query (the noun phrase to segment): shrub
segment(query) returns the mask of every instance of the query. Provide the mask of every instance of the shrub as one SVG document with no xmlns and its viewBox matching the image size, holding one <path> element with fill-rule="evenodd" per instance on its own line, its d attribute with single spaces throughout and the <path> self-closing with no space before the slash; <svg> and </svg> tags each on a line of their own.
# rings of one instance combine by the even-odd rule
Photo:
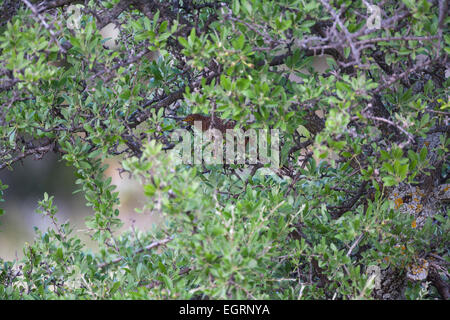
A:
<svg viewBox="0 0 450 320">
<path fill-rule="evenodd" d="M 448 63 L 449 43 L 446 1 L 372 1 L 375 6 L 368 10 L 368 1 L 331 0 L 297 1 L 235 0 L 218 2 L 196 1 L 119 1 L 111 0 L 67 7 L 80 1 L 2 1 L 0 32 L 0 170 L 11 169 L 14 163 L 31 156 L 39 158 L 52 151 L 75 170 L 79 189 L 94 212 L 86 221 L 92 239 L 98 243 L 98 254 L 90 253 L 68 223 L 60 224 L 53 197 L 45 194 L 36 211 L 51 220 L 53 227 L 45 231 L 37 230 L 34 242 L 25 246 L 22 261 L 0 261 L 0 299 L 448 299 L 448 169 Z M 174 152 L 181 142 L 172 135 L 186 115 L 199 113 L 222 122 L 244 129 L 270 129 L 279 132 L 280 169 L 260 162 L 249 164 L 180 164 Z M 119 157 L 123 170 L 141 182 L 147 201 L 145 211 L 163 217 L 164 223 L 150 232 L 130 231 L 119 235 L 119 194 L 105 174 L 105 158 Z M 109 39 L 103 32 L 110 22 L 120 28 L 118 39 Z M 323 73 L 312 67 L 320 56 L 328 63 Z M 0 197 L 6 187 L 0 183 Z"/>
</svg>

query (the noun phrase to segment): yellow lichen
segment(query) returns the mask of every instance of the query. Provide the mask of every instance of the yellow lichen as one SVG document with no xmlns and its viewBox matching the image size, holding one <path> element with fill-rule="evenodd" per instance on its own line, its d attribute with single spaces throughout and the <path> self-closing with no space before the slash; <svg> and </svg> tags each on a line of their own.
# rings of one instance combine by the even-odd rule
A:
<svg viewBox="0 0 450 320">
<path fill-rule="evenodd" d="M 398 209 L 403 203 L 403 199 L 401 198 L 396 198 L 395 201 L 395 208 Z"/>
</svg>

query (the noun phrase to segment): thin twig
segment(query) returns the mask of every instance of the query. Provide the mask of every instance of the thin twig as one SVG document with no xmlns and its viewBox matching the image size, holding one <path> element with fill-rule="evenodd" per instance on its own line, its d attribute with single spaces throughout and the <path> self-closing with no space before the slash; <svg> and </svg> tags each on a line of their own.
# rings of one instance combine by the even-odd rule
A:
<svg viewBox="0 0 450 320">
<path fill-rule="evenodd" d="M 139 254 L 145 251 L 149 251 L 153 249 L 161 246 L 173 240 L 175 238 L 172 236 L 169 237 L 162 240 L 156 241 L 145 247 L 137 250 L 134 252 L 134 256 L 135 255 Z M 119 257 L 109 262 L 107 262 L 101 263 L 97 265 L 97 268 L 101 269 L 106 267 L 112 264 L 116 264 L 124 259 L 124 257 Z"/>
<path fill-rule="evenodd" d="M 22 0 L 20 1 L 24 2 L 27 7 L 32 11 L 35 16 L 50 34 L 53 40 L 57 45 L 58 46 L 62 53 L 67 53 L 66 49 L 62 46 L 58 40 L 56 35 L 48 24 L 42 16 L 34 6 L 27 0 Z"/>
<path fill-rule="evenodd" d="M 349 257 L 354 249 L 359 243 L 362 239 L 364 235 L 364 231 L 354 242 L 351 246 L 346 254 L 347 257 Z"/>
</svg>

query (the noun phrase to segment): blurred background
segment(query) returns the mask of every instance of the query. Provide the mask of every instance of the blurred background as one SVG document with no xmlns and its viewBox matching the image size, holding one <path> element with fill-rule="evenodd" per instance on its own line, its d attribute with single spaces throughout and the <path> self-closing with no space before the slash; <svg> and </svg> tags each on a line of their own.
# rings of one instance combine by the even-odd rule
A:
<svg viewBox="0 0 450 320">
<path fill-rule="evenodd" d="M 75 184 L 74 168 L 66 166 L 64 162 L 59 160 L 57 155 L 53 153 L 48 153 L 40 160 L 35 160 L 27 157 L 23 162 L 16 163 L 13 167 L 13 171 L 4 170 L 0 171 L 0 180 L 9 187 L 4 192 L 4 202 L 0 202 L 0 207 L 5 210 L 5 214 L 0 217 L 0 257 L 8 261 L 23 257 L 22 249 L 26 242 L 32 243 L 35 234 L 34 226 L 44 231 L 51 227 L 49 219 L 35 212 L 38 207 L 38 201 L 42 200 L 45 192 L 54 197 L 54 202 L 58 209 L 57 217 L 60 224 L 69 220 L 74 232 L 84 240 L 92 251 L 96 252 L 96 244 L 89 239 L 84 222 L 85 217 L 93 213 L 90 207 L 86 206 L 83 192 L 72 194 L 80 186 Z M 153 224 L 158 223 L 158 218 L 149 212 L 137 213 L 134 208 L 142 208 L 145 202 L 145 197 L 139 182 L 129 179 L 128 174 L 122 174 L 121 178 L 117 169 L 120 167 L 119 159 L 109 159 L 105 161 L 109 166 L 105 173 L 112 178 L 112 183 L 116 185 L 121 201 L 119 218 L 125 223 L 121 230 L 125 230 L 133 226 L 141 230 L 150 230 Z"/>
</svg>

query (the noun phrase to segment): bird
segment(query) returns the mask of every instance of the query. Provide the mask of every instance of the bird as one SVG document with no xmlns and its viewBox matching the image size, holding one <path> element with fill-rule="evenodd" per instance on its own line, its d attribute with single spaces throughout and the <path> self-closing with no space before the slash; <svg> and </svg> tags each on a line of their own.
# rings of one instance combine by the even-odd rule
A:
<svg viewBox="0 0 450 320">
<path fill-rule="evenodd" d="M 196 113 L 197 114 L 191 114 L 185 117 L 182 121 L 186 122 L 190 125 L 194 125 L 199 120 L 202 124 L 202 133 L 210 129 L 216 129 L 221 132 L 223 137 L 226 137 L 227 130 L 234 130 L 236 126 L 236 122 L 233 120 L 229 120 L 226 122 L 218 117 L 214 117 L 214 121 L 212 121 L 212 117 Z M 250 136 L 245 136 L 244 141 L 244 145 L 246 149 L 249 144 L 250 140 Z M 224 142 L 225 144 L 225 139 Z"/>
<path fill-rule="evenodd" d="M 236 125 L 236 122 L 232 120 L 225 122 L 221 119 L 215 116 L 213 123 L 210 116 L 206 116 L 201 114 L 191 114 L 181 119 L 182 121 L 187 123 L 190 125 L 194 125 L 196 121 L 202 121 L 202 131 L 204 132 L 211 128 L 217 129 L 224 135 L 226 134 L 226 130 L 229 129 L 234 130 Z M 293 178 L 293 171 L 284 165 L 274 172 L 280 177 L 283 178 L 283 176 L 288 176 Z M 245 146 L 246 148 L 250 141 L 249 137 L 245 137 Z M 262 166 L 258 165 L 253 168 L 259 169 Z"/>
<path fill-rule="evenodd" d="M 211 128 L 211 129 L 215 129 L 219 130 L 222 134 L 225 134 L 227 129 L 234 129 L 234 128 L 236 124 L 234 121 L 229 121 L 225 122 L 221 119 L 217 117 L 214 117 L 214 121 L 212 121 L 212 117 L 199 114 L 191 114 L 187 116 L 181 121 L 187 122 L 190 126 L 194 124 L 198 121 L 202 122 L 202 132 L 206 131 Z"/>
</svg>

